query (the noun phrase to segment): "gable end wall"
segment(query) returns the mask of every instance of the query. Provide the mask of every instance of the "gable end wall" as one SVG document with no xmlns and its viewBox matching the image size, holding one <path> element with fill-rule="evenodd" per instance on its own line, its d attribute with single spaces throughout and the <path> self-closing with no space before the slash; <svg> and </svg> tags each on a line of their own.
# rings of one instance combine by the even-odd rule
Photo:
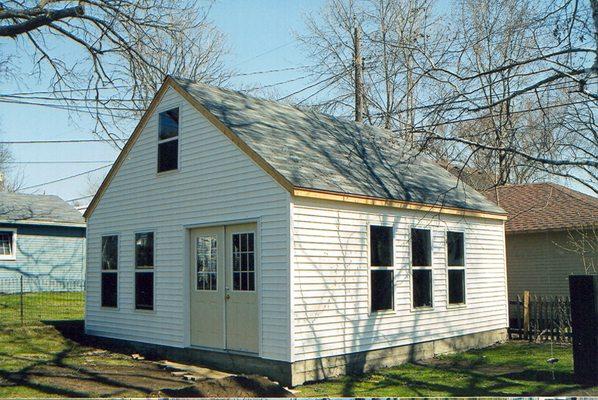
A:
<svg viewBox="0 0 598 400">
<path fill-rule="evenodd" d="M 87 245 L 88 258 L 87 278 L 86 331 L 91 334 L 122 339 L 181 347 L 189 345 L 188 318 L 188 282 L 185 225 L 217 223 L 236 220 L 259 219 L 261 247 L 261 357 L 279 360 L 290 360 L 289 329 L 289 194 L 175 91 L 169 88 L 88 220 Z M 156 266 L 155 271 L 155 310 L 150 312 L 134 310 L 134 232 L 155 231 Z M 180 141 L 179 170 L 156 175 L 158 112 L 180 106 Z M 101 235 L 119 234 L 119 251 L 118 310 L 100 308 L 100 247 Z"/>
</svg>

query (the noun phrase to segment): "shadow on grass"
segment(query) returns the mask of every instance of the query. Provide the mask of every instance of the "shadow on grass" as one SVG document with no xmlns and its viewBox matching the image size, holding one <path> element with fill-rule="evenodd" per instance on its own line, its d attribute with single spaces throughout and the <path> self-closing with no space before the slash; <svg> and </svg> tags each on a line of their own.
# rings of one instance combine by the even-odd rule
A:
<svg viewBox="0 0 598 400">
<path fill-rule="evenodd" d="M 15 344 L 22 343 L 27 343 L 27 354 L 11 354 L 7 352 L 0 351 L 0 357 L 5 359 L 5 366 L 27 364 L 19 369 L 0 366 L 0 388 L 6 388 L 18 386 L 49 395 L 55 395 L 65 397 L 91 397 L 98 394 L 91 388 L 99 389 L 106 394 L 115 395 L 132 391 L 149 395 L 154 389 L 133 381 L 148 378 L 141 368 L 137 371 L 131 371 L 126 368 L 111 367 L 101 371 L 96 371 L 85 366 L 84 362 L 72 362 L 83 355 L 90 349 L 85 347 L 98 348 L 94 339 L 84 334 L 83 321 L 44 321 L 44 323 L 55 328 L 67 340 L 58 352 L 45 349 L 42 340 L 39 345 L 25 336 L 18 336 L 18 331 L 6 333 L 11 336 L 9 341 Z M 175 379 L 161 378 L 160 381 L 170 381 L 175 384 L 181 382 Z M 105 345 L 105 349 L 115 353 L 114 348 Z M 130 354 L 122 347 L 122 354 Z"/>
<path fill-rule="evenodd" d="M 589 386 L 583 386 L 575 382 L 572 372 L 555 371 L 554 378 L 551 371 L 538 369 L 525 369 L 521 371 L 494 374 L 490 372 L 482 373 L 475 370 L 476 363 L 470 367 L 464 367 L 443 365 L 439 367 L 416 363 L 411 363 L 401 368 L 427 368 L 420 373 L 409 370 L 387 371 L 379 371 L 380 381 L 373 384 L 367 388 L 368 394 L 386 394 L 395 388 L 397 392 L 393 395 L 426 397 L 438 395 L 454 397 L 488 396 L 495 397 L 510 397 L 516 395 L 543 395 L 558 396 L 576 389 L 592 388 Z M 364 393 L 358 392 L 361 382 L 366 385 L 372 374 L 346 377 L 347 381 L 342 384 L 342 397 L 353 397 Z"/>
</svg>

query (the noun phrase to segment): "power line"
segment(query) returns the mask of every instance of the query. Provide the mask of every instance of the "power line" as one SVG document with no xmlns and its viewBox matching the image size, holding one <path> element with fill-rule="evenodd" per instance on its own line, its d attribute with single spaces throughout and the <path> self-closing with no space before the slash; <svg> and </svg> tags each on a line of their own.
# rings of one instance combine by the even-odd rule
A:
<svg viewBox="0 0 598 400">
<path fill-rule="evenodd" d="M 232 74 L 231 77 L 247 76 L 256 75 L 257 75 L 280 72 L 310 68 L 316 66 L 314 65 L 302 65 L 304 66 L 290 67 L 276 69 L 272 69 L 263 71 L 256 71 L 245 73 Z"/>
<path fill-rule="evenodd" d="M 70 105 L 50 104 L 38 102 L 31 101 L 13 100 L 9 100 L 0 98 L 0 102 L 5 103 L 12 104 L 29 105 L 53 108 L 69 111 L 84 112 L 96 114 L 106 116 L 112 116 L 112 115 L 104 113 L 97 112 L 93 110 L 96 106 Z M 142 112 L 145 110 L 136 108 L 124 107 L 110 107 L 101 105 L 96 107 L 103 110 L 112 111 Z M 131 116 L 130 118 L 136 118 Z"/>
<path fill-rule="evenodd" d="M 104 169 L 109 167 L 112 166 L 112 163 L 106 165 L 86 171 L 76 174 L 68 176 L 54 180 L 26 187 L 19 189 L 22 191 L 40 187 L 70 179 L 84 175 Z"/>
<path fill-rule="evenodd" d="M 292 40 L 288 42 L 271 49 L 259 54 L 240 62 L 233 67 L 233 68 L 253 60 L 268 54 L 285 47 L 295 42 Z"/>
<path fill-rule="evenodd" d="M 5 141 L 0 141 L 0 145 L 38 144 L 48 144 L 71 143 L 97 143 L 102 142 L 107 143 L 111 143 L 114 141 L 119 141 L 123 142 L 129 140 L 127 139 L 113 138 L 115 139 L 73 139 L 41 140 L 27 140 Z"/>
<path fill-rule="evenodd" d="M 50 160 L 46 161 L 7 161 L 3 164 L 102 164 L 114 162 L 110 160 L 84 160 L 62 161 L 53 161 Z"/>
<path fill-rule="evenodd" d="M 92 195 L 88 195 L 80 197 L 67 200 L 65 201 L 67 202 L 71 202 L 84 199 L 89 198 L 95 196 L 95 194 L 90 194 Z"/>
</svg>

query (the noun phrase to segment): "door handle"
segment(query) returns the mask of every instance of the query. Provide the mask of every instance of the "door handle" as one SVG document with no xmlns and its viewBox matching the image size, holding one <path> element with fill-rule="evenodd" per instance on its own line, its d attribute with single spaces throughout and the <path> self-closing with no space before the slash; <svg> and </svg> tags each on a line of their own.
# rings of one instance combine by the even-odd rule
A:
<svg viewBox="0 0 598 400">
<path fill-rule="evenodd" d="M 229 300 L 230 299 L 230 295 L 228 294 L 225 295 L 225 300 Z"/>
</svg>

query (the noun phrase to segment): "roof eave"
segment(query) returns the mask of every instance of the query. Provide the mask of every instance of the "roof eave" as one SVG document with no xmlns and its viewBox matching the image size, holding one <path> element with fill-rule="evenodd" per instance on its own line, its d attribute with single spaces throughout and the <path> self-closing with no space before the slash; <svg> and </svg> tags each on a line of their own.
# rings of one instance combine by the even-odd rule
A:
<svg viewBox="0 0 598 400">
<path fill-rule="evenodd" d="M 323 200 L 337 201 L 347 203 L 396 208 L 424 212 L 489 219 L 507 221 L 507 214 L 453 207 L 435 204 L 428 204 L 388 199 L 368 196 L 304 188 L 294 187 L 292 194 L 296 197 L 302 197 Z"/>
<path fill-rule="evenodd" d="M 82 222 L 82 223 L 71 222 L 51 221 L 36 220 L 32 219 L 25 220 L 0 220 L 0 225 L 26 225 L 45 226 L 68 227 L 86 228 L 86 223 Z"/>
</svg>

